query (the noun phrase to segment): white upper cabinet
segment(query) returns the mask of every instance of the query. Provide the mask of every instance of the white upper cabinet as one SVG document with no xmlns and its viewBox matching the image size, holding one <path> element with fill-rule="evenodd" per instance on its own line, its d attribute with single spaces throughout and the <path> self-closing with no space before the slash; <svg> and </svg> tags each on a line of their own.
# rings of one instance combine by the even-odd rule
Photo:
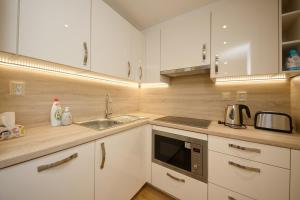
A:
<svg viewBox="0 0 300 200">
<path fill-rule="evenodd" d="M 142 32 L 138 30 L 134 27 L 132 27 L 131 50 L 131 62 L 133 73 L 133 79 L 138 82 L 144 82 L 145 78 L 145 61 L 146 53 L 145 46 L 146 40 L 145 42 L 145 37 Z"/>
<path fill-rule="evenodd" d="M 91 35 L 92 39 L 92 58 L 91 71 L 98 72 L 122 78 L 131 78 L 133 75 L 131 67 L 130 58 L 131 33 L 130 24 L 102 0 L 92 0 L 92 31 Z"/>
<path fill-rule="evenodd" d="M 89 69 L 90 63 L 90 14 L 91 4 L 90 0 L 20 0 L 20 15 L 19 38 L 19 54 L 31 57 L 80 68 Z"/>
<path fill-rule="evenodd" d="M 17 47 L 18 27 L 18 14 L 19 0 L 0 0 L 0 51 L 2 51 L 12 53 L 16 53 L 17 51 Z"/>
<path fill-rule="evenodd" d="M 206 7 L 202 8 L 177 17 L 168 21 L 163 23 L 161 29 L 161 71 L 166 70 L 183 68 L 199 66 L 208 65 L 210 64 L 210 10 Z"/>
<path fill-rule="evenodd" d="M 127 21 L 116 12 L 103 1 L 101 0 L 93 0 L 92 3 L 92 58 L 91 71 L 97 72 L 121 78 L 124 78 L 138 81 L 140 77 L 140 67 L 143 67 L 145 58 L 145 43 L 143 35 Z"/>
<path fill-rule="evenodd" d="M 278 73 L 278 44 L 278 0 L 222 0 L 213 5 L 212 14 L 212 57 L 211 76 L 212 78 L 229 76 L 252 75 Z"/>
<path fill-rule="evenodd" d="M 96 141 L 95 166 L 95 200 L 128 200 L 132 198 L 146 182 L 146 137 L 145 126 L 141 126 L 103 139 Z"/>
<path fill-rule="evenodd" d="M 145 70 L 146 72 L 144 78 L 144 82 L 149 83 L 153 83 L 168 82 L 168 78 L 165 77 L 160 75 L 161 67 L 161 30 L 160 25 L 158 25 L 147 29 L 143 31 L 144 35 L 145 35 L 146 45 L 146 65 Z"/>
</svg>

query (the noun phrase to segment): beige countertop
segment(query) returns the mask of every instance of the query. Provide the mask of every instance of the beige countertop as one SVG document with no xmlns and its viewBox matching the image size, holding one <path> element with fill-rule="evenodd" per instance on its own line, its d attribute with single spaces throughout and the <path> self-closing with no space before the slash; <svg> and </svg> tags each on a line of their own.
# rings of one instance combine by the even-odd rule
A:
<svg viewBox="0 0 300 200">
<path fill-rule="evenodd" d="M 247 129 L 235 129 L 224 126 L 219 124 L 214 120 L 207 129 L 198 128 L 187 126 L 168 123 L 156 121 L 152 121 L 149 122 L 153 125 L 163 126 L 173 128 L 185 130 L 195 132 L 211 135 L 241 140 L 257 143 L 270 145 L 280 147 L 293 149 L 300 150 L 300 134 L 286 134 L 269 131 L 255 129 L 254 127 L 248 125 Z"/>
<path fill-rule="evenodd" d="M 218 122 L 212 122 L 208 129 L 195 128 L 187 126 L 173 124 L 169 123 L 155 121 L 153 120 L 162 116 L 158 115 L 143 113 L 134 113 L 134 115 L 143 116 L 147 118 L 130 123 L 122 125 L 101 131 L 98 131 L 77 125 L 65 126 L 58 127 L 44 126 L 27 129 L 24 137 L 14 139 L 5 141 L 0 141 L 0 169 L 40 157 L 85 143 L 92 141 L 130 129 L 147 124 L 157 125 L 180 129 L 212 135 L 236 139 L 282 147 L 300 150 L 300 134 L 292 134 L 290 135 L 277 133 L 254 129 L 252 126 L 244 130 L 232 129 L 216 123 Z"/>
</svg>

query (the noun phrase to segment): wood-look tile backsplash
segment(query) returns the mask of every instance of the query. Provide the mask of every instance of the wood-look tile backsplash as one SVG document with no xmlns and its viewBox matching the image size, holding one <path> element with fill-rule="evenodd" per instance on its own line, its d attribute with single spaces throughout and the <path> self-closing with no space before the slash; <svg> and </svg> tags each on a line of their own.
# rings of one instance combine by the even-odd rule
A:
<svg viewBox="0 0 300 200">
<path fill-rule="evenodd" d="M 291 111 L 293 118 L 295 126 L 297 132 L 300 132 L 300 76 L 296 77 L 291 80 Z"/>
<path fill-rule="evenodd" d="M 50 118 L 50 111 L 54 97 L 58 97 L 63 106 L 70 106 L 75 121 L 80 121 L 98 118 L 104 116 L 105 104 L 105 96 L 108 91 L 113 99 L 113 114 L 125 114 L 131 112 L 137 112 L 139 108 L 139 89 L 124 87 L 112 86 L 95 82 L 77 79 L 73 79 L 66 77 L 59 77 L 38 72 L 30 72 L 22 70 L 6 68 L 0 68 L 0 112 L 12 111 L 16 111 L 16 119 L 17 123 L 22 124 L 29 127 L 49 124 Z M 9 95 L 9 81 L 21 81 L 25 82 L 25 96 L 13 96 Z"/>
<path fill-rule="evenodd" d="M 15 111 L 17 123 L 22 124 L 28 127 L 49 124 L 49 114 L 54 96 L 60 99 L 63 106 L 70 106 L 75 121 L 80 121 L 94 119 L 104 116 L 104 108 L 105 94 L 109 91 L 113 100 L 113 114 L 123 114 L 140 111 L 157 114 L 182 116 L 208 119 L 215 120 L 223 120 L 224 110 L 227 104 L 238 103 L 246 104 L 251 108 L 252 120 L 256 111 L 263 110 L 269 110 L 290 113 L 291 109 L 290 86 L 290 82 L 270 83 L 240 84 L 235 84 L 215 85 L 210 79 L 208 75 L 197 75 L 172 79 L 169 88 L 144 89 L 138 89 L 123 87 L 112 86 L 93 82 L 50 75 L 44 73 L 23 71 L 7 68 L 0 68 L 0 112 L 11 111 Z M 300 91 L 295 87 L 299 88 L 300 82 L 295 80 L 292 85 L 292 93 L 293 113 L 296 119 L 300 121 L 300 105 L 295 103 L 300 101 Z M 24 81 L 26 89 L 25 96 L 13 96 L 9 95 L 9 81 Z M 243 102 L 236 101 L 238 91 L 247 92 L 247 100 Z M 251 120 L 247 123 L 252 124 Z M 294 93 L 297 89 L 298 93 Z"/>
<path fill-rule="evenodd" d="M 223 120 L 225 105 L 236 103 L 240 103 L 248 105 L 251 108 L 252 120 L 248 121 L 249 124 L 253 124 L 254 114 L 260 110 L 276 111 L 290 113 L 290 86 L 289 81 L 283 82 L 270 83 L 266 82 L 262 83 L 240 84 L 230 84 L 216 85 L 210 80 L 209 75 L 197 75 L 195 76 L 175 78 L 171 80 L 170 88 L 150 89 L 141 89 L 141 101 L 140 110 L 143 112 L 155 113 L 159 114 L 192 117 L 215 120 Z M 243 92 L 247 91 L 247 100 L 240 102 L 236 100 L 238 91 Z"/>
</svg>

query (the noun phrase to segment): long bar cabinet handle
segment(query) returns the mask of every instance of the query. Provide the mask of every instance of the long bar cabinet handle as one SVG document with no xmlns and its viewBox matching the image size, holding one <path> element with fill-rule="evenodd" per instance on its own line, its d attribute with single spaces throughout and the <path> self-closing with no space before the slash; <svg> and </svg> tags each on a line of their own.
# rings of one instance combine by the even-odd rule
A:
<svg viewBox="0 0 300 200">
<path fill-rule="evenodd" d="M 206 59 L 206 44 L 203 44 L 202 49 L 202 61 L 204 62 Z"/>
<path fill-rule="evenodd" d="M 128 60 L 128 79 L 130 77 L 131 73 L 131 64 Z"/>
<path fill-rule="evenodd" d="M 215 57 L 215 73 L 216 75 L 219 71 L 219 57 L 217 54 Z"/>
<path fill-rule="evenodd" d="M 166 173 L 166 175 L 176 181 L 180 182 L 185 183 L 185 179 L 178 178 L 174 176 L 169 173 Z"/>
<path fill-rule="evenodd" d="M 141 66 L 139 68 L 140 70 L 140 74 L 139 79 L 142 80 L 143 76 L 143 70 Z"/>
<path fill-rule="evenodd" d="M 227 145 L 231 148 L 238 149 L 244 151 L 257 153 L 261 153 L 261 150 L 256 148 L 253 148 L 245 147 L 233 144 L 232 144 Z"/>
<path fill-rule="evenodd" d="M 87 43 L 85 42 L 83 43 L 84 51 L 84 56 L 83 65 L 86 66 L 87 65 L 88 57 L 88 50 Z"/>
<path fill-rule="evenodd" d="M 242 165 L 236 163 L 231 161 L 229 161 L 228 164 L 235 167 L 248 171 L 253 172 L 259 173 L 262 171 L 258 168 L 255 168 Z"/>
<path fill-rule="evenodd" d="M 100 167 L 101 170 L 104 169 L 105 164 L 106 156 L 105 144 L 103 143 L 101 143 L 101 149 L 102 155 L 102 159 Z"/>
<path fill-rule="evenodd" d="M 230 196 L 228 196 L 228 200 L 236 200 L 234 197 Z"/>
<path fill-rule="evenodd" d="M 78 153 L 75 153 L 70 156 L 59 161 L 54 162 L 49 164 L 42 165 L 37 167 L 37 171 L 40 172 L 53 168 L 66 163 L 78 157 Z"/>
</svg>

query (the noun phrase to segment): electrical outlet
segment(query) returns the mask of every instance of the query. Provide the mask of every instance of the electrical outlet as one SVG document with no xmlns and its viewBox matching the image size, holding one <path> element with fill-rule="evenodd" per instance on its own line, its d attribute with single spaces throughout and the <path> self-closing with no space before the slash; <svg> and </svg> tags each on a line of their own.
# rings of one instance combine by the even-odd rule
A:
<svg viewBox="0 0 300 200">
<path fill-rule="evenodd" d="M 25 84 L 24 82 L 16 81 L 10 81 L 10 95 L 17 96 L 24 96 L 25 94 Z"/>
<path fill-rule="evenodd" d="M 237 91 L 236 96 L 236 100 L 242 102 L 247 101 L 247 91 Z"/>
</svg>

